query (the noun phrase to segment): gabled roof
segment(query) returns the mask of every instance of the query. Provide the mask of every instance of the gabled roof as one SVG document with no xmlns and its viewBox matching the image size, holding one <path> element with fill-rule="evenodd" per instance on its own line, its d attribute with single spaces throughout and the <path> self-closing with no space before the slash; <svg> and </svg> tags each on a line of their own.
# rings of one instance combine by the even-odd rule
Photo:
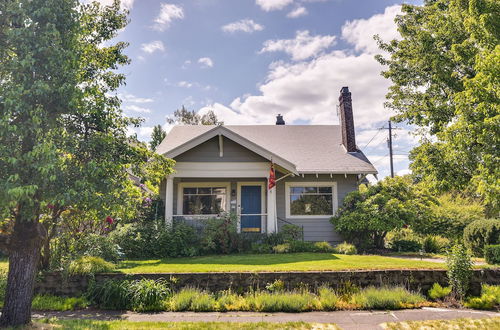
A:
<svg viewBox="0 0 500 330">
<path fill-rule="evenodd" d="M 377 174 L 376 170 L 362 152 L 348 153 L 342 144 L 340 125 L 228 125 L 222 126 L 200 125 L 175 126 L 157 148 L 157 152 L 166 156 L 172 158 L 200 144 L 217 135 L 222 135 L 238 143 L 256 153 L 297 174 L 318 173 L 347 174 Z"/>
</svg>

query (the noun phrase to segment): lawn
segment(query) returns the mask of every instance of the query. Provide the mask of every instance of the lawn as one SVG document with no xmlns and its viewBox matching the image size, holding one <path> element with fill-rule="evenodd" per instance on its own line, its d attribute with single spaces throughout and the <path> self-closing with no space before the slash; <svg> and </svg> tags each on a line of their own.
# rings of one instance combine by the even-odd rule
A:
<svg viewBox="0 0 500 330">
<path fill-rule="evenodd" d="M 126 273 L 156 273 L 171 272 L 175 273 L 184 272 L 245 272 L 268 271 L 316 271 L 339 270 L 412 269 L 443 269 L 446 265 L 432 262 L 373 255 L 341 255 L 326 253 L 292 253 L 288 254 L 249 254 L 206 256 L 196 257 L 140 260 L 127 260 L 120 263 L 119 270 Z"/>
<path fill-rule="evenodd" d="M 224 322 L 135 322 L 119 320 L 115 321 L 76 320 L 43 320 L 44 324 L 38 322 L 34 324 L 33 329 L 40 329 L 49 326 L 62 329 L 104 329 L 108 330 L 117 329 L 162 329 L 185 330 L 197 329 L 214 330 L 230 329 L 243 330 L 260 330 L 283 329 L 287 330 L 298 329 L 304 330 L 313 329 L 329 329 L 334 330 L 339 328 L 333 324 L 325 324 L 297 322 L 279 323 L 274 323 L 260 322 L 256 323 Z"/>
<path fill-rule="evenodd" d="M 469 319 L 441 320 L 418 321 L 414 321 L 391 323 L 386 323 L 382 325 L 384 329 L 398 330 L 437 329 L 444 329 L 442 330 L 451 329 L 500 329 L 500 318 L 495 318 L 473 319 L 467 318 Z"/>
</svg>

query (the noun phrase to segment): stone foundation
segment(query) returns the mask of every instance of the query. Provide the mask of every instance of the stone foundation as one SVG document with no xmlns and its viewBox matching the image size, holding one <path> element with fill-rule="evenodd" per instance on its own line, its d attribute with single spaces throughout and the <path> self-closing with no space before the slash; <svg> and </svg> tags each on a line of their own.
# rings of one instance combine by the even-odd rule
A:
<svg viewBox="0 0 500 330">
<path fill-rule="evenodd" d="M 247 273 L 172 273 L 150 274 L 125 274 L 115 273 L 95 275 L 95 281 L 100 282 L 110 279 L 139 279 L 143 278 L 154 279 L 162 278 L 167 279 L 176 278 L 176 289 L 189 286 L 198 288 L 213 292 L 230 289 L 236 292 L 242 292 L 251 289 L 264 289 L 267 284 L 279 279 L 283 281 L 288 289 L 308 287 L 311 291 L 324 284 L 334 287 L 339 287 L 348 282 L 360 287 L 375 286 L 403 286 L 412 290 L 417 290 L 425 293 L 435 283 L 447 285 L 446 270 L 376 270 L 374 271 L 334 271 L 312 272 L 269 272 Z M 35 289 L 37 293 L 67 296 L 76 296 L 85 292 L 91 279 L 86 276 L 78 276 L 66 277 L 59 273 L 47 273 L 37 283 Z M 475 270 L 471 284 L 471 293 L 477 295 L 480 291 L 481 283 L 500 285 L 500 269 L 486 269 L 484 270 Z"/>
</svg>

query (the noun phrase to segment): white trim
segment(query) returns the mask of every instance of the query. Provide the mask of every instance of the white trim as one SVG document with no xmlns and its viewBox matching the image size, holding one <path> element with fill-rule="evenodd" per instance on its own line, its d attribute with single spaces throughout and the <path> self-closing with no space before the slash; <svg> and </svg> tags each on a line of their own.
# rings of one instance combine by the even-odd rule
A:
<svg viewBox="0 0 500 330">
<path fill-rule="evenodd" d="M 167 225 L 171 225 L 173 220 L 173 209 L 174 185 L 173 178 L 174 177 L 168 176 L 166 180 L 165 199 L 165 222 Z"/>
<path fill-rule="evenodd" d="M 267 159 L 296 174 L 298 174 L 295 164 L 292 163 L 273 153 L 251 141 L 228 129 L 223 126 L 218 126 L 190 140 L 185 143 L 174 148 L 163 154 L 169 158 L 174 158 L 179 155 L 216 136 L 221 135 L 226 137 L 246 148 Z"/>
<path fill-rule="evenodd" d="M 338 204 L 337 181 L 325 181 L 323 182 L 285 182 L 285 204 L 286 218 L 295 219 L 327 219 L 333 216 L 336 212 L 338 208 Z M 313 187 L 332 187 L 332 215 L 291 215 L 290 208 L 290 187 L 304 187 L 306 186 Z"/>
<path fill-rule="evenodd" d="M 211 178 L 265 178 L 268 174 L 270 165 L 269 162 L 177 162 L 174 167 L 175 171 L 176 172 L 170 175 L 174 177 Z"/>
<path fill-rule="evenodd" d="M 223 144 L 223 136 L 219 134 L 219 157 L 222 158 L 224 153 Z"/>
<path fill-rule="evenodd" d="M 265 182 L 253 181 L 255 182 L 247 181 L 243 182 L 237 182 L 237 210 L 238 224 L 237 228 L 238 232 L 241 232 L 241 186 L 261 186 L 261 213 L 262 215 L 266 214 L 266 200 L 265 196 L 266 184 Z M 261 232 L 267 229 L 264 227 L 264 216 L 261 216 Z"/>
<path fill-rule="evenodd" d="M 231 188 L 231 182 L 179 182 L 178 185 L 178 190 L 177 195 L 178 193 L 177 204 L 177 214 L 173 216 L 191 216 L 189 215 L 183 215 L 183 188 L 190 187 L 226 187 L 226 212 L 230 212 Z M 216 215 L 205 215 L 208 216 L 218 216 Z"/>
</svg>

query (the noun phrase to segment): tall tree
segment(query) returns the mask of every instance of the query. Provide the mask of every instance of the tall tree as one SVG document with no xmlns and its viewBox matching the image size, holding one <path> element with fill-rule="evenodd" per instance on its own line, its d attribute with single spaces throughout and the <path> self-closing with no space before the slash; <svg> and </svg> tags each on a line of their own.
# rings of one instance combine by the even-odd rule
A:
<svg viewBox="0 0 500 330">
<path fill-rule="evenodd" d="M 198 125 L 222 125 L 224 121 L 219 121 L 219 120 L 215 113 L 211 110 L 205 114 L 201 115 L 197 113 L 193 110 L 187 110 L 183 105 L 182 108 L 175 111 L 173 117 L 167 117 L 167 122 L 170 124 Z"/>
<path fill-rule="evenodd" d="M 413 173 L 419 175 L 436 189 L 442 191 L 467 191 L 471 195 L 479 194 L 489 206 L 491 211 L 498 211 L 500 194 L 500 28 L 500 3 L 496 0 L 426 0 L 423 6 L 403 5 L 403 15 L 397 17 L 396 22 L 402 39 L 380 44 L 382 48 L 390 53 L 390 59 L 378 55 L 378 60 L 389 68 L 382 74 L 393 82 L 387 97 L 387 105 L 398 113 L 394 119 L 421 126 L 422 144 L 410 153 Z"/>
<path fill-rule="evenodd" d="M 163 140 L 166 136 L 166 132 L 163 129 L 161 125 L 157 125 L 153 127 L 153 130 L 151 136 L 151 140 L 149 144 L 151 150 L 155 151 L 157 147 Z"/>
<path fill-rule="evenodd" d="M 109 42 L 127 23 L 126 14 L 119 9 L 119 1 L 115 1 L 112 6 L 100 7 L 98 3 L 82 4 L 76 0 L 5 0 L 0 3 L 0 137 L 0 215 L 8 211 L 9 235 L 0 237 L 3 247 L 9 253 L 9 270 L 5 300 L 0 321 L 1 326 L 16 326 L 30 322 L 34 282 L 42 244 L 48 234 L 40 219 L 53 211 L 77 205 L 87 205 L 104 210 L 102 196 L 118 193 L 128 185 L 128 171 L 131 165 L 146 161 L 149 156 L 144 150 L 130 143 L 126 135 L 128 125 L 139 125 L 140 121 L 122 116 L 119 99 L 112 94 L 124 81 L 124 75 L 113 72 L 119 65 L 127 64 L 130 60 L 122 53 L 127 44 L 120 42 L 113 44 Z"/>
</svg>

